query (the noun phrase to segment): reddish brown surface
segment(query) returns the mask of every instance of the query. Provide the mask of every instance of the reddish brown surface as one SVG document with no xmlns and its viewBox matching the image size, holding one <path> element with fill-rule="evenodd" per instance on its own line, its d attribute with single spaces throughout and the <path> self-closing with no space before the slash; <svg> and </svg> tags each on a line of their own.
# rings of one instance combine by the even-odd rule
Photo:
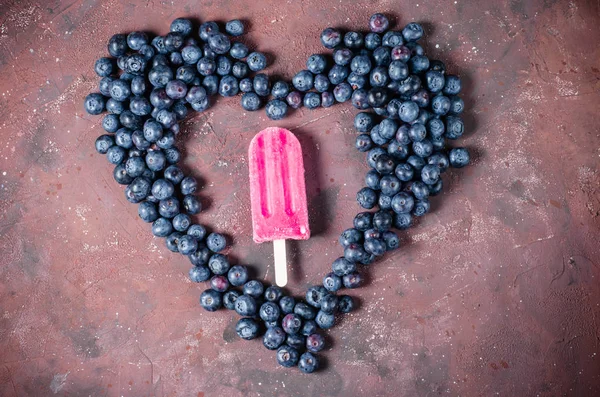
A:
<svg viewBox="0 0 600 397">
<path fill-rule="evenodd" d="M 595 1 L 436 1 L 329 2 L 183 1 L 3 1 L 0 10 L 0 396 L 305 396 L 424 396 L 441 395 L 484 396 L 591 396 L 600 393 L 600 358 L 598 328 L 600 313 L 599 178 L 599 4 Z M 259 341 L 242 342 L 233 334 L 235 316 L 228 312 L 206 313 L 196 303 L 203 286 L 187 281 L 188 260 L 167 251 L 137 217 L 135 206 L 127 204 L 106 160 L 94 152 L 93 141 L 101 133 L 100 118 L 83 114 L 82 99 L 98 82 L 91 68 L 112 33 L 143 29 L 166 33 L 170 19 L 187 14 L 205 20 L 238 17 L 251 21 L 249 40 L 277 58 L 269 72 L 289 77 L 313 51 L 321 51 L 317 36 L 326 25 L 362 28 L 373 11 L 393 12 L 403 23 L 414 20 L 427 22 L 429 54 L 448 61 L 466 80 L 468 137 L 462 142 L 476 153 L 473 167 L 446 175 L 446 192 L 432 203 L 434 211 L 403 236 L 404 248 L 371 267 L 368 287 L 355 291 L 363 307 L 332 330 L 327 369 L 312 377 L 278 367 Z M 339 104 L 331 109 L 298 112 L 278 124 L 298 134 L 306 152 L 307 184 L 314 238 L 296 244 L 290 290 L 297 294 L 320 278 L 339 251 L 335 238 L 358 210 L 353 198 L 365 171 L 364 157 L 354 150 L 353 109 Z M 247 179 L 246 148 L 254 132 L 273 124 L 262 113 L 243 114 L 236 99 L 222 100 L 209 111 L 185 122 L 186 165 L 207 182 L 201 194 L 210 205 L 200 220 L 234 237 L 233 257 L 257 267 L 271 281 L 271 246 L 252 244 Z"/>
</svg>

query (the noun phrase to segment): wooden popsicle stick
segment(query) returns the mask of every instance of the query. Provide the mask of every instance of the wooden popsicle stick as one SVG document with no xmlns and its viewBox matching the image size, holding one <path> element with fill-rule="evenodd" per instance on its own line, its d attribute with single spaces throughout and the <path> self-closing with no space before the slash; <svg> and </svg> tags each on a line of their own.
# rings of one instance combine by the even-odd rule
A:
<svg viewBox="0 0 600 397">
<path fill-rule="evenodd" d="M 284 238 L 279 240 L 273 240 L 274 253 L 274 257 L 275 281 L 278 286 L 283 287 L 287 284 L 287 268 L 286 247 Z"/>
</svg>

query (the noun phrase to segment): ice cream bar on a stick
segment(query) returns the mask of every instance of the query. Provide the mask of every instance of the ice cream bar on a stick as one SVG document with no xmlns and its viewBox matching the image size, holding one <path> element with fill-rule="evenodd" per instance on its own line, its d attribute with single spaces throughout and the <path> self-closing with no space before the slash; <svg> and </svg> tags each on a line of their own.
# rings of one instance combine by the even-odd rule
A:
<svg viewBox="0 0 600 397">
<path fill-rule="evenodd" d="M 304 240 L 310 238 L 302 151 L 299 141 L 290 131 L 282 128 L 270 127 L 257 134 L 250 143 L 249 152 L 249 169 L 251 204 L 253 227 L 253 238 L 255 242 L 273 241 L 274 245 L 275 276 L 276 284 L 284 287 L 287 283 L 286 254 L 285 239 Z"/>
</svg>

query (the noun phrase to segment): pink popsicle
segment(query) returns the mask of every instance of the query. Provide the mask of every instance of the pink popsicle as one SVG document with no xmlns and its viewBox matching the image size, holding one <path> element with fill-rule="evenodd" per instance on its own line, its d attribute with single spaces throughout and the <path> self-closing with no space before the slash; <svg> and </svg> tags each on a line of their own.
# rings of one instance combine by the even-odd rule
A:
<svg viewBox="0 0 600 397">
<path fill-rule="evenodd" d="M 277 270 L 285 269 L 285 248 L 283 240 L 288 239 L 304 240 L 310 238 L 302 152 L 299 140 L 289 131 L 282 128 L 270 127 L 257 134 L 250 143 L 249 152 L 249 168 L 251 203 L 254 241 L 258 243 L 268 241 L 275 241 L 276 280 L 278 284 L 287 282 Z M 278 255 L 283 262 L 283 268 L 278 265 Z"/>
</svg>

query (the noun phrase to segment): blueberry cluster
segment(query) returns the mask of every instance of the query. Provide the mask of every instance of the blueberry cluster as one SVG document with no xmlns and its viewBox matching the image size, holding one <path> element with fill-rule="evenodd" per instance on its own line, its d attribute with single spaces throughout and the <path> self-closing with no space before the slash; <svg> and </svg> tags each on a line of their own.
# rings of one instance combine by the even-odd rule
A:
<svg viewBox="0 0 600 397">
<path fill-rule="evenodd" d="M 423 35 L 422 26 L 411 22 L 401 31 L 389 30 L 389 21 L 383 14 L 374 14 L 369 21 L 370 32 L 366 34 L 327 28 L 321 34 L 322 45 L 333 50 L 333 60 L 317 53 L 308 58 L 306 68 L 293 77 L 291 84 L 279 80 L 271 85 L 268 75 L 257 73 L 266 67 L 266 56 L 230 39 L 244 34 L 244 25 L 238 20 L 227 22 L 223 33 L 215 22 L 203 22 L 194 38 L 192 22 L 183 18 L 173 20 L 169 34 L 151 39 L 143 32 L 114 35 L 107 45 L 112 58 L 99 58 L 94 67 L 100 77 L 99 92 L 87 96 L 83 105 L 87 112 L 96 115 L 108 111 L 101 124 L 107 133 L 96 139 L 96 149 L 114 165 L 114 179 L 125 187 L 126 200 L 138 204 L 139 218 L 151 224 L 154 236 L 165 238 L 167 249 L 186 255 L 192 264 L 188 275 L 193 282 L 209 281 L 210 287 L 200 295 L 200 305 L 209 312 L 224 307 L 243 317 L 236 323 L 236 332 L 241 338 L 249 340 L 262 336 L 264 347 L 276 351 L 277 362 L 285 367 L 297 366 L 308 374 L 319 368 L 316 354 L 326 346 L 320 331 L 333 327 L 337 314 L 351 312 L 356 306 L 351 296 L 338 294 L 342 288 L 352 289 L 361 286 L 362 280 L 358 265 L 367 265 L 386 252 L 399 248 L 399 237 L 392 229 L 407 229 L 416 217 L 429 212 L 429 198 L 442 190 L 441 174 L 450 166 L 459 168 L 469 164 L 469 153 L 463 148 L 445 149 L 446 139 L 458 139 L 465 129 L 460 118 L 465 103 L 457 96 L 461 88 L 460 78 L 447 74 L 443 62 L 427 59 L 417 42 Z M 257 111 L 265 101 L 266 115 L 275 120 L 285 117 L 289 107 L 314 109 L 348 101 L 360 110 L 373 109 L 375 113 L 359 112 L 353 121 L 357 130 L 356 148 L 367 153 L 367 161 L 371 169 L 366 176 L 366 186 L 357 193 L 357 201 L 365 210 L 379 206 L 378 212 L 361 212 L 354 219 L 354 227 L 344 231 L 339 239 L 345 254 L 336 260 L 320 285 L 309 287 L 303 300 L 297 300 L 276 286 L 267 286 L 257 280 L 250 280 L 247 266 L 232 265 L 222 252 L 226 247 L 225 237 L 193 222 L 189 215 L 197 215 L 203 207 L 194 195 L 199 184 L 176 165 L 182 156 L 175 146 L 180 121 L 186 117 L 190 107 L 197 112 L 208 109 L 210 95 L 234 96 L 242 91 L 242 108 Z"/>
</svg>

